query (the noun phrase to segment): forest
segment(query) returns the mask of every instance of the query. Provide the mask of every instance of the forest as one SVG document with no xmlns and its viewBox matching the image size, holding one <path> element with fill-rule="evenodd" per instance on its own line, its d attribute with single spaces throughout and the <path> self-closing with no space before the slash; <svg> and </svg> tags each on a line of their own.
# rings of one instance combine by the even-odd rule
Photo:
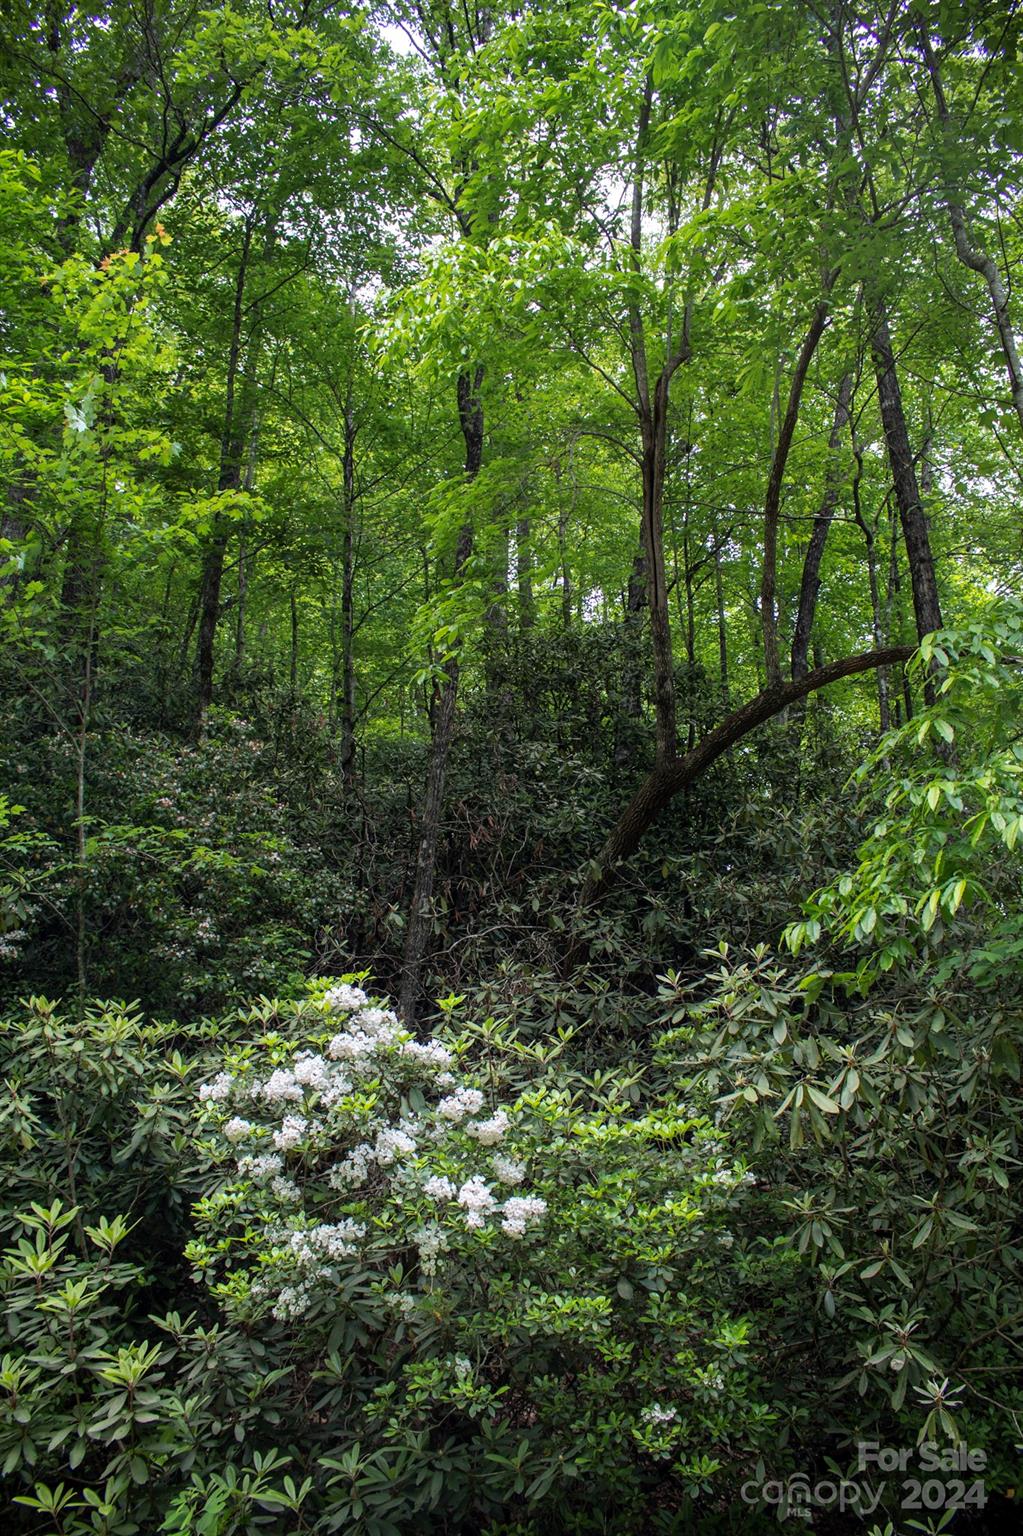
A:
<svg viewBox="0 0 1023 1536">
<path fill-rule="evenodd" d="M 1009 1532 L 1023 1528 L 1023 731 L 1023 9 L 1018 0 L 2 0 L 0 35 L 0 1499 L 11 1536 L 415 1536 L 728 1536 L 797 1522 L 826 1536 Z"/>
</svg>

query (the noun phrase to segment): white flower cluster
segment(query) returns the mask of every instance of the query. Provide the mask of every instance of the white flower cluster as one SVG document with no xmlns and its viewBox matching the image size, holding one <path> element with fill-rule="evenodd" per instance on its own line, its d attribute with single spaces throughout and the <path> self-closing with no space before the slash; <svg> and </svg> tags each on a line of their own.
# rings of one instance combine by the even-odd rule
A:
<svg viewBox="0 0 1023 1536">
<path fill-rule="evenodd" d="M 455 1194 L 455 1186 L 448 1176 L 438 1175 L 433 1175 L 426 1180 L 423 1186 L 423 1191 L 430 1199 L 441 1201 L 453 1199 Z"/>
<path fill-rule="evenodd" d="M 234 1085 L 234 1080 L 228 1072 L 221 1072 L 211 1081 L 200 1085 L 198 1092 L 201 1101 L 223 1102 L 227 1100 Z"/>
<path fill-rule="evenodd" d="M 677 1419 L 678 1411 L 676 1407 L 656 1402 L 645 1407 L 641 1410 L 640 1417 L 644 1422 L 653 1426 L 668 1425 Z"/>
<path fill-rule="evenodd" d="M 434 1277 L 455 1235 L 498 1227 L 508 1237 L 520 1239 L 546 1215 L 544 1200 L 520 1193 L 502 1198 L 494 1185 L 519 1186 L 526 1177 L 525 1162 L 497 1151 L 484 1171 L 480 1153 L 497 1146 L 513 1128 L 508 1109 L 487 1104 L 483 1091 L 460 1080 L 453 1053 L 438 1041 L 417 1041 L 390 1010 L 374 1005 L 360 987 L 343 983 L 324 994 L 325 1017 L 344 1015 L 342 1025 L 318 1050 L 302 1048 L 287 1056 L 279 1034 L 269 1035 L 251 1053 L 240 1056 L 236 1072 L 222 1071 L 198 1090 L 207 1115 L 231 1148 L 238 1174 L 251 1183 L 238 1188 L 237 1199 L 262 1217 L 266 1247 L 251 1284 L 252 1294 L 270 1301 L 279 1319 L 299 1318 L 319 1299 L 335 1293 L 339 1267 L 357 1256 L 362 1264 L 393 1264 L 395 1250 L 411 1243 L 418 1250 L 420 1275 Z M 270 1070 L 258 1072 L 260 1048 L 272 1053 Z M 424 1200 L 436 1213 L 423 1223 Z"/>
<path fill-rule="evenodd" d="M 327 992 L 325 1000 L 330 1009 L 336 1012 L 355 1011 L 362 1008 L 368 1001 L 367 994 L 360 988 L 345 983 Z"/>
<path fill-rule="evenodd" d="M 711 1180 L 714 1184 L 731 1188 L 739 1188 L 755 1184 L 755 1175 L 749 1171 L 745 1171 L 740 1167 L 720 1164 L 711 1176 Z"/>
<path fill-rule="evenodd" d="M 524 1164 L 503 1154 L 497 1153 L 491 1160 L 491 1166 L 498 1181 L 510 1186 L 514 1186 L 522 1182 L 525 1176 L 526 1169 Z"/>
<path fill-rule="evenodd" d="M 309 1123 L 304 1116 L 288 1114 L 284 1117 L 281 1127 L 273 1133 L 273 1143 L 281 1151 L 286 1151 L 300 1146 L 309 1128 Z"/>
<path fill-rule="evenodd" d="M 455 1123 L 460 1123 L 468 1116 L 477 1114 L 484 1104 L 484 1095 L 478 1090 L 467 1087 L 460 1087 L 454 1094 L 441 1099 L 437 1106 L 437 1111 L 440 1116 Z"/>
<path fill-rule="evenodd" d="M 483 1145 L 490 1146 L 495 1144 L 502 1139 L 509 1126 L 509 1119 L 507 1113 L 504 1109 L 498 1109 L 491 1117 L 485 1120 L 478 1120 L 467 1126 L 467 1133 Z"/>
<path fill-rule="evenodd" d="M 457 1203 L 466 1210 L 465 1225 L 471 1228 L 481 1228 L 485 1226 L 487 1215 L 493 1211 L 497 1203 L 490 1189 L 481 1176 L 476 1175 L 462 1184 L 457 1194 Z"/>
<path fill-rule="evenodd" d="M 325 1263 L 330 1264 L 342 1258 L 354 1255 L 357 1251 L 356 1242 L 365 1234 L 365 1225 L 349 1219 L 332 1224 L 322 1223 L 310 1228 L 292 1232 L 289 1245 L 301 1268 L 319 1268 Z"/>
<path fill-rule="evenodd" d="M 539 1223 L 546 1212 L 546 1202 L 538 1197 L 511 1197 L 504 1202 L 501 1226 L 507 1235 L 518 1238 L 523 1236 L 529 1226 Z"/>
</svg>

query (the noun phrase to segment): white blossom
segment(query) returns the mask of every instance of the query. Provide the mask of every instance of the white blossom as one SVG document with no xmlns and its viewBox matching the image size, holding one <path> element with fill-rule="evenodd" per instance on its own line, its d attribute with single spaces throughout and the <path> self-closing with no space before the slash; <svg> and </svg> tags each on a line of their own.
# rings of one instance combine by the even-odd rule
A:
<svg viewBox="0 0 1023 1536">
<path fill-rule="evenodd" d="M 451 1200 L 455 1194 L 455 1186 L 451 1179 L 442 1175 L 434 1175 L 427 1179 L 423 1186 L 423 1192 L 428 1197 L 438 1201 Z"/>
<path fill-rule="evenodd" d="M 247 1156 L 239 1159 L 237 1165 L 240 1175 L 253 1177 L 259 1182 L 281 1172 L 283 1168 L 283 1159 L 278 1153 L 265 1153 L 254 1156 Z"/>
<path fill-rule="evenodd" d="M 483 1106 L 484 1096 L 479 1090 L 463 1087 L 457 1089 L 455 1093 L 440 1100 L 437 1105 L 437 1112 L 444 1118 L 456 1123 L 471 1115 L 478 1113 Z"/>
<path fill-rule="evenodd" d="M 494 1209 L 497 1203 L 489 1187 L 480 1175 L 475 1175 L 463 1183 L 457 1194 L 457 1203 L 465 1209 L 464 1221 L 467 1227 L 478 1229 L 485 1225 L 487 1214 Z"/>
<path fill-rule="evenodd" d="M 275 1198 L 286 1204 L 293 1204 L 299 1202 L 302 1197 L 301 1190 L 294 1181 L 285 1177 L 278 1175 L 271 1182 L 271 1190 Z"/>
<path fill-rule="evenodd" d="M 370 1167 L 376 1156 L 374 1148 L 368 1143 L 363 1142 L 354 1147 L 347 1157 L 333 1167 L 328 1177 L 328 1182 L 332 1188 L 339 1189 L 360 1184 L 367 1178 Z"/>
<path fill-rule="evenodd" d="M 259 1089 L 260 1096 L 270 1103 L 279 1102 L 300 1101 L 304 1099 L 304 1090 L 292 1071 L 282 1068 L 277 1068 Z M 254 1094 L 256 1089 L 254 1084 Z"/>
<path fill-rule="evenodd" d="M 502 1139 L 509 1126 L 509 1118 L 507 1112 L 503 1109 L 497 1109 L 491 1117 L 485 1120 L 476 1121 L 466 1126 L 466 1133 L 484 1145 L 490 1146 L 495 1144 Z"/>
<path fill-rule="evenodd" d="M 287 1321 L 302 1315 L 307 1311 L 312 1299 L 312 1295 L 307 1285 L 288 1285 L 282 1289 L 273 1308 L 273 1316 L 281 1321 Z"/>
<path fill-rule="evenodd" d="M 501 1227 L 506 1234 L 517 1238 L 523 1236 L 528 1226 L 537 1222 L 543 1217 L 547 1209 L 547 1204 L 542 1198 L 527 1196 L 514 1196 L 508 1198 L 503 1204 Z"/>
<path fill-rule="evenodd" d="M 252 1122 L 237 1116 L 232 1118 L 223 1126 L 223 1134 L 230 1141 L 235 1143 L 247 1137 L 253 1129 Z"/>
<path fill-rule="evenodd" d="M 364 1032 L 379 1036 L 389 1035 L 398 1024 L 397 1015 L 391 1011 L 375 1007 L 361 1009 L 355 1021 Z"/>
<path fill-rule="evenodd" d="M 452 1053 L 438 1042 L 433 1041 L 425 1042 L 410 1039 L 403 1042 L 400 1053 L 420 1065 L 429 1068 L 448 1068 L 453 1060 Z M 446 1070 L 443 1074 L 451 1083 L 455 1080 Z"/>
<path fill-rule="evenodd" d="M 391 1166 L 399 1152 L 413 1153 L 416 1149 L 416 1140 L 407 1132 L 399 1128 L 387 1128 L 378 1133 L 374 1148 L 375 1159 L 381 1167 Z"/>
<path fill-rule="evenodd" d="M 198 1096 L 202 1102 L 222 1102 L 227 1100 L 230 1094 L 234 1080 L 230 1073 L 222 1072 L 209 1082 L 201 1084 L 198 1090 Z"/>
<path fill-rule="evenodd" d="M 330 1009 L 337 1012 L 347 1011 L 352 1012 L 362 1007 L 368 1000 L 366 994 L 361 988 L 342 983 L 338 986 L 329 990 L 325 995 L 325 1001 Z"/>
<path fill-rule="evenodd" d="M 498 1180 L 507 1185 L 514 1186 L 522 1182 L 526 1171 L 524 1164 L 497 1152 L 491 1160 L 491 1165 Z"/>
<path fill-rule="evenodd" d="M 436 1273 L 439 1255 L 447 1250 L 448 1244 L 447 1236 L 436 1223 L 420 1229 L 413 1235 L 418 1249 L 420 1265 L 425 1276 L 432 1276 Z"/>
<path fill-rule="evenodd" d="M 295 1082 L 316 1091 L 323 1091 L 329 1084 L 328 1065 L 322 1056 L 314 1053 L 303 1053 L 296 1058 L 292 1071 Z"/>
<path fill-rule="evenodd" d="M 291 1149 L 299 1145 L 303 1139 L 308 1129 L 308 1122 L 305 1117 L 298 1115 L 286 1115 L 280 1128 L 273 1133 L 273 1141 L 275 1146 L 282 1151 Z"/>
<path fill-rule="evenodd" d="M 319 1269 L 340 1259 L 354 1255 L 357 1251 L 357 1241 L 366 1234 L 364 1225 L 348 1218 L 333 1224 L 323 1223 L 310 1228 L 292 1232 L 289 1244 L 292 1253 L 303 1268 Z"/>
</svg>

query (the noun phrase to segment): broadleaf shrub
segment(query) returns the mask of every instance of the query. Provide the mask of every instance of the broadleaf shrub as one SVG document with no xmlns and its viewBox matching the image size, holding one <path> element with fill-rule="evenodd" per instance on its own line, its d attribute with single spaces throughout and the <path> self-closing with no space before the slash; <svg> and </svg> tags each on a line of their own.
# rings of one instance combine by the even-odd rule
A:
<svg viewBox="0 0 1023 1536">
<path fill-rule="evenodd" d="M 297 1002 L 265 1001 L 202 1027 L 150 1026 L 120 1007 L 94 1008 L 77 1019 L 38 999 L 0 1032 L 21 1107 L 8 1113 L 3 1285 L 6 1325 L 0 1410 L 6 1471 L 17 1500 L 16 1529 L 68 1532 L 319 1530 L 598 1530 L 612 1507 L 621 1530 L 666 1529 L 728 1501 L 735 1477 L 768 1442 L 776 1419 L 764 1379 L 770 1348 L 749 1319 L 741 1213 L 753 1194 L 749 1172 L 694 1105 L 635 1106 L 629 1073 L 617 1095 L 609 1072 L 596 1095 L 556 1048 L 520 1050 L 509 1032 L 459 1030 L 452 1003 L 443 1038 L 416 1039 L 349 977 Z M 27 1137 L 44 1151 L 26 1166 Z"/>
</svg>

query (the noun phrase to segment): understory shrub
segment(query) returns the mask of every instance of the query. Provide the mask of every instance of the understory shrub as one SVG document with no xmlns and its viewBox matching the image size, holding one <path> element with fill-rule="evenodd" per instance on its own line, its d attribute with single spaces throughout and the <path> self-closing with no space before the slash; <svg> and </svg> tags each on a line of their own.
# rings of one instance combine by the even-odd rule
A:
<svg viewBox="0 0 1023 1536">
<path fill-rule="evenodd" d="M 606 1073 L 598 1093 L 564 1061 L 565 1039 L 541 1047 L 496 1029 L 417 1040 L 349 978 L 296 1003 L 268 1002 L 189 1032 L 151 1026 L 113 1006 L 70 1020 L 38 998 L 0 1034 L 13 1091 L 3 1118 L 8 1179 L 2 1219 L 8 1240 L 2 1271 L 7 1336 L 0 1380 L 0 1441 L 17 1530 L 80 1533 L 302 1531 L 599 1531 L 665 1529 L 727 1506 L 736 1475 L 753 1464 L 775 1421 L 763 1384 L 767 1347 L 748 1319 L 749 1260 L 737 1235 L 752 1191 L 749 1171 L 695 1106 L 635 1107 L 629 1083 Z"/>
<path fill-rule="evenodd" d="M 811 897 L 785 936 L 786 955 L 767 949 L 710 951 L 698 987 L 670 978 L 663 987 L 659 1093 L 698 1079 L 724 1128 L 746 1148 L 758 1184 L 746 1211 L 751 1234 L 777 1235 L 804 1259 L 772 1321 L 792 1362 L 811 1433 L 846 1456 L 859 1438 L 900 1446 L 928 1439 L 962 1441 L 985 1450 L 988 1492 L 1013 1489 L 1023 1416 L 1019 1345 L 1023 1334 L 1023 1229 L 1020 1218 L 1023 1021 L 1023 933 L 1019 916 L 1023 863 L 1023 748 L 1017 734 L 1023 687 L 1016 659 L 1023 644 L 1023 617 L 1015 603 L 995 606 L 983 625 L 927 636 L 909 674 L 932 679 L 934 701 L 881 741 L 856 776 L 866 837 L 853 866 Z"/>
</svg>

